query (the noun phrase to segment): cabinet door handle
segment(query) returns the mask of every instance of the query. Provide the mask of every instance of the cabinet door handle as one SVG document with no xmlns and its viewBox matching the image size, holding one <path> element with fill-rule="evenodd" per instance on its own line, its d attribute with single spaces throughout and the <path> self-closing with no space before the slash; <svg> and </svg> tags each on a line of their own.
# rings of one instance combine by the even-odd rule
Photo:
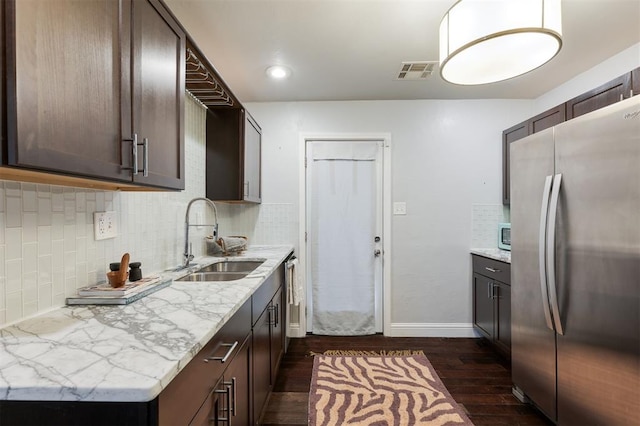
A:
<svg viewBox="0 0 640 426">
<path fill-rule="evenodd" d="M 231 381 L 227 382 L 223 382 L 223 383 L 232 395 L 229 395 L 229 403 L 227 407 L 229 415 L 228 417 L 236 417 L 236 401 L 237 397 L 236 386 L 236 377 L 232 377 Z M 231 399 L 233 399 L 233 403 L 231 403 Z M 228 421 L 231 423 L 231 420 Z"/>
<path fill-rule="evenodd" d="M 267 308 L 269 317 L 268 320 L 268 324 L 275 327 L 277 325 L 276 321 L 277 321 L 275 313 L 276 307 L 273 305 L 272 305 Z"/>
<path fill-rule="evenodd" d="M 238 345 L 238 341 L 236 341 L 232 344 L 228 343 L 223 343 L 219 346 L 225 347 L 229 347 L 229 348 L 226 354 L 222 357 L 212 356 L 211 355 L 204 359 L 204 362 L 213 361 L 220 361 L 221 363 L 225 363 L 231 355 L 237 346 Z"/>
<path fill-rule="evenodd" d="M 489 271 L 493 273 L 498 273 L 502 271 L 500 269 L 496 269 L 489 267 L 485 267 L 485 270 Z"/>
<path fill-rule="evenodd" d="M 233 377 L 231 383 L 233 395 L 233 403 L 231 407 L 231 412 L 232 416 L 236 417 L 236 413 L 237 389 L 237 382 L 236 377 Z"/>
<path fill-rule="evenodd" d="M 275 316 L 274 325 L 276 328 L 279 324 L 279 304 L 276 304 L 274 308 L 274 312 Z"/>
<path fill-rule="evenodd" d="M 230 400 L 231 398 L 231 387 L 225 384 L 227 382 L 222 382 L 225 387 L 223 390 L 217 389 L 214 390 L 214 393 L 221 394 L 225 394 L 226 402 L 223 406 L 222 411 L 226 413 L 226 417 L 219 416 L 219 415 L 209 419 L 210 421 L 217 425 L 217 422 L 225 422 L 230 426 L 230 410 L 229 408 L 231 404 Z M 215 409 L 217 415 L 219 407 L 217 402 Z"/>
<path fill-rule="evenodd" d="M 126 142 L 132 142 L 132 167 L 122 167 L 122 169 L 127 170 L 132 170 L 132 174 L 135 175 L 139 174 L 138 161 L 138 146 L 143 146 L 143 168 L 142 172 L 144 177 L 148 177 L 149 167 L 148 168 L 149 158 L 148 160 L 149 143 L 148 138 L 143 138 L 143 143 L 138 143 L 137 133 L 134 133 L 132 138 L 122 139 Z"/>
<path fill-rule="evenodd" d="M 149 154 L 148 156 L 149 150 L 149 139 L 147 138 L 143 138 L 143 175 L 144 177 L 148 177 L 149 169 Z"/>
<path fill-rule="evenodd" d="M 132 167 L 122 167 L 123 170 L 131 170 L 134 175 L 138 174 L 138 168 L 137 161 L 138 157 L 137 152 L 138 141 L 137 137 L 137 133 L 133 133 L 132 138 L 124 138 L 123 141 L 126 142 L 131 142 L 132 146 L 131 148 L 132 158 Z"/>
</svg>

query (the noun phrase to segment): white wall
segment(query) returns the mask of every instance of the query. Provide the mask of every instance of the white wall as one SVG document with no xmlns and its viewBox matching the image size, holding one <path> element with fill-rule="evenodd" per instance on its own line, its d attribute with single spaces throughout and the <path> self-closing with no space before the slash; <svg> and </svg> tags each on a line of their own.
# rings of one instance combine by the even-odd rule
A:
<svg viewBox="0 0 640 426">
<path fill-rule="evenodd" d="M 300 133 L 390 133 L 392 162 L 392 201 L 406 201 L 408 215 L 394 216 L 392 222 L 392 252 L 385 261 L 391 263 L 392 271 L 391 294 L 393 333 L 419 335 L 445 333 L 456 334 L 459 327 L 464 327 L 463 335 L 471 335 L 470 253 L 472 204 L 501 204 L 501 131 L 530 113 L 531 102 L 514 100 L 450 101 L 422 101 L 305 102 L 301 103 L 254 103 L 246 105 L 263 128 L 263 198 L 266 203 L 289 203 L 299 206 L 299 167 Z"/>
</svg>

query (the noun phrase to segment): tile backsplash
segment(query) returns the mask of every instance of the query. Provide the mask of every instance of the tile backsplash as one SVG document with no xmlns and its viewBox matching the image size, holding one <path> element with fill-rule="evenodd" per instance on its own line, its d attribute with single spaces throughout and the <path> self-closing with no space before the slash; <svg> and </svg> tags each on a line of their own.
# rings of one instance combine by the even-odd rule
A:
<svg viewBox="0 0 640 426">
<path fill-rule="evenodd" d="M 498 204 L 474 204 L 472 207 L 472 233 L 471 248 L 497 248 L 498 238 L 498 224 L 504 222 L 510 222 L 510 212 L 509 207 Z"/>
<path fill-rule="evenodd" d="M 243 204 L 218 204 L 218 211 L 221 217 L 220 222 L 220 235 L 240 235 L 248 237 L 249 244 L 296 244 L 299 224 L 297 207 L 293 204 L 274 204 L 264 203 L 259 205 Z"/>
<path fill-rule="evenodd" d="M 104 281 L 109 263 L 119 261 L 123 253 L 129 252 L 132 262 L 141 262 L 143 275 L 147 276 L 180 265 L 184 249 L 184 223 L 187 204 L 195 197 L 204 197 L 206 193 L 206 110 L 187 93 L 185 104 L 185 190 L 178 192 L 134 192 L 97 190 L 0 180 L 0 327 L 64 305 L 66 297 L 75 296 L 78 288 Z M 245 235 L 251 244 L 297 244 L 299 220 L 295 204 L 217 204 L 221 235 Z M 94 237 L 94 212 L 115 211 L 118 232 L 115 238 L 96 241 Z M 207 227 L 191 227 L 190 234 L 194 256 L 206 253 L 205 237 L 211 230 Z M 211 223 L 213 216 L 205 203 L 194 203 L 190 213 L 191 222 Z"/>
<path fill-rule="evenodd" d="M 123 253 L 128 252 L 133 262 L 140 261 L 145 276 L 175 267 L 181 263 L 184 246 L 184 223 L 187 204 L 192 198 L 205 196 L 206 114 L 203 108 L 187 94 L 185 117 L 185 190 L 180 192 L 128 192 L 95 190 L 8 181 L 0 181 L 0 326 L 64 305 L 66 297 L 75 295 L 78 288 L 104 280 L 109 263 L 119 261 Z M 297 208 L 292 204 L 269 204 L 253 205 L 217 203 L 221 235 L 246 235 L 250 244 L 296 244 L 298 228 Z M 119 228 L 117 237 L 98 241 L 94 237 L 93 213 L 102 211 L 115 211 Z M 191 227 L 190 234 L 194 256 L 205 254 L 204 236 L 210 233 L 210 228 Z M 193 203 L 189 217 L 192 223 L 200 219 L 208 223 L 214 218 L 204 203 Z"/>
</svg>

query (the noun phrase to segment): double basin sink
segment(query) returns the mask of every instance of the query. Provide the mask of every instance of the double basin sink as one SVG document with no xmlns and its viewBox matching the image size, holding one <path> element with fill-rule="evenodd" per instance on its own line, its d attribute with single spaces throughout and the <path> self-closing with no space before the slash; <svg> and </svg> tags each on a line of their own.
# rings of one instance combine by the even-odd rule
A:
<svg viewBox="0 0 640 426">
<path fill-rule="evenodd" d="M 210 281 L 232 281 L 242 279 L 248 275 L 264 262 L 264 260 L 250 261 L 236 260 L 238 261 L 225 261 L 214 263 L 176 280 L 177 281 L 187 281 L 191 282 Z"/>
</svg>

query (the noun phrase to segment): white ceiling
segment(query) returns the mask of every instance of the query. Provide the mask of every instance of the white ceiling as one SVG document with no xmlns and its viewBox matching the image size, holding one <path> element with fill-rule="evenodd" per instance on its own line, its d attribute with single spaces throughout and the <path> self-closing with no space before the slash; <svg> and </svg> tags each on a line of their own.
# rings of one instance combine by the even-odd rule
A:
<svg viewBox="0 0 640 426">
<path fill-rule="evenodd" d="M 438 59 L 438 27 L 444 14 L 456 0 L 164 0 L 185 27 L 194 41 L 216 68 L 241 102 L 272 101 L 514 98 L 535 98 L 640 41 L 640 0 L 562 0 L 563 22 L 563 46 L 559 54 L 548 64 L 523 76 L 499 83 L 473 87 L 451 85 L 440 78 L 437 67 L 432 77 L 424 81 L 396 81 L 402 61 L 434 61 Z M 265 76 L 265 69 L 272 64 L 283 64 L 291 68 L 293 74 L 288 81 L 272 81 Z"/>
</svg>

